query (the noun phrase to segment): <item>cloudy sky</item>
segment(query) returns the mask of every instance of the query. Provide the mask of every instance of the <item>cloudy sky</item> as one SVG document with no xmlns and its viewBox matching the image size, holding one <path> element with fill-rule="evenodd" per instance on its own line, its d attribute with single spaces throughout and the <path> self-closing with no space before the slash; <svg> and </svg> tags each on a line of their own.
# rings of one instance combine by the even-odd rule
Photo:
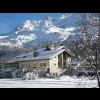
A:
<svg viewBox="0 0 100 100">
<path fill-rule="evenodd" d="M 29 20 L 38 20 L 43 18 L 44 17 L 51 17 L 55 18 L 59 17 L 65 13 L 0 13 L 0 34 L 2 34 L 7 33 L 11 31 L 16 27 L 22 24 L 24 21 Z"/>
</svg>

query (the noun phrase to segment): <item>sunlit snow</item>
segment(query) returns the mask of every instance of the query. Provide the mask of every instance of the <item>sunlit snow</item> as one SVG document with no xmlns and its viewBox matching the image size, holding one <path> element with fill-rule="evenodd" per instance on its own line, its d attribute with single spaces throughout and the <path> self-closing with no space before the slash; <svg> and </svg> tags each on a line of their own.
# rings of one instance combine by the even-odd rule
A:
<svg viewBox="0 0 100 100">
<path fill-rule="evenodd" d="M 82 77 L 80 78 L 75 77 L 77 76 L 73 77 L 67 76 L 63 76 L 58 78 L 52 79 L 43 79 L 29 80 L 14 79 L 0 79 L 0 88 L 93 88 L 95 87 L 96 89 L 97 85 L 97 81 L 95 80 L 90 80 L 87 78 Z"/>
</svg>

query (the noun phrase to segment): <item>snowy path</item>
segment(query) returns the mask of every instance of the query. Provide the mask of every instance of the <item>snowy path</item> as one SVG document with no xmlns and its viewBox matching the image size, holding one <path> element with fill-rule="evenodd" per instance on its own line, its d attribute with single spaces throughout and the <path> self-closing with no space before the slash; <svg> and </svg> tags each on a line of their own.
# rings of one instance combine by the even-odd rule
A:
<svg viewBox="0 0 100 100">
<path fill-rule="evenodd" d="M 65 77 L 61 77 L 61 79 L 45 79 L 31 80 L 27 80 L 13 79 L 0 79 L 0 88 L 87 88 L 96 87 L 97 85 L 97 81 L 95 80 L 91 80 L 93 81 L 86 79 L 85 79 L 81 78 L 83 79 L 79 78 L 81 79 L 74 78 L 67 76 L 63 76 Z"/>
</svg>

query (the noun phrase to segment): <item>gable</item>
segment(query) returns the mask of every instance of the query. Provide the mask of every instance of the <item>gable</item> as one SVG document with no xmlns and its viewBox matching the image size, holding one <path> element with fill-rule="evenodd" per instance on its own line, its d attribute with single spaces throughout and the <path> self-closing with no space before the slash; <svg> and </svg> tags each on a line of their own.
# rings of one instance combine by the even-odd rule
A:
<svg viewBox="0 0 100 100">
<path fill-rule="evenodd" d="M 64 49 L 62 50 L 56 54 L 51 57 L 52 58 L 60 54 L 64 53 L 69 57 L 74 57 L 74 54 L 70 54 L 70 53 L 65 50 L 67 49 Z"/>
</svg>

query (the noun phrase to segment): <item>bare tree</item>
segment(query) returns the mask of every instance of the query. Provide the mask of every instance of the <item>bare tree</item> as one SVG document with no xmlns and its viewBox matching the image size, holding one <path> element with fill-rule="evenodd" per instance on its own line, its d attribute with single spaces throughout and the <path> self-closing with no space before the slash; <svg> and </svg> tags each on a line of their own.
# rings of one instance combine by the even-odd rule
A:
<svg viewBox="0 0 100 100">
<path fill-rule="evenodd" d="M 77 33 L 80 34 L 81 38 L 77 41 L 77 43 L 76 47 L 78 47 L 77 49 L 78 51 L 82 50 L 84 55 L 83 59 L 84 57 L 89 65 L 90 63 L 91 68 L 93 68 L 95 72 L 95 76 L 96 75 L 99 88 L 100 88 L 100 83 L 98 71 L 100 69 L 99 66 L 100 46 L 99 47 L 100 43 L 100 14 L 98 13 L 85 13 L 81 14 L 79 22 L 76 24 L 79 26 L 76 30 Z M 82 37 L 83 35 L 83 39 Z"/>
</svg>

